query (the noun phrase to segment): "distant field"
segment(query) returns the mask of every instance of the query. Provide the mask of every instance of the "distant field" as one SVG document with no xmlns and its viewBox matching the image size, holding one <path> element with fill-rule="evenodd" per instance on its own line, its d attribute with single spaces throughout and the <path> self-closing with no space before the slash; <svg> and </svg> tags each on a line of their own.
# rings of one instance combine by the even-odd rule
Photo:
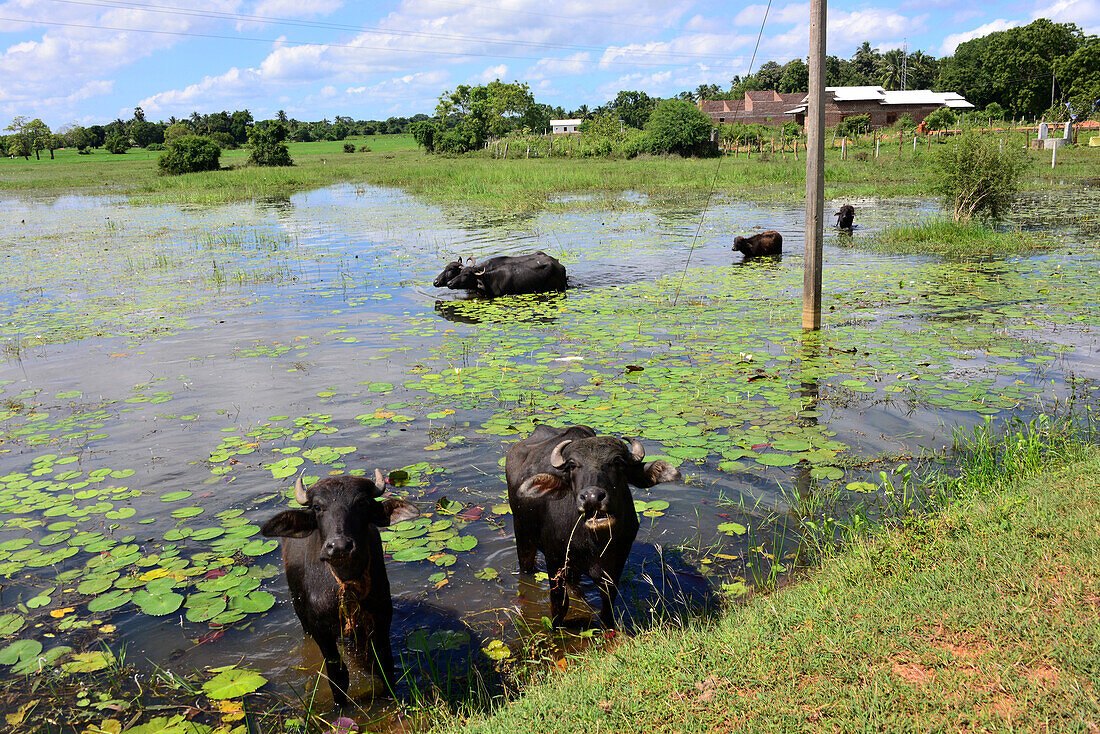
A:
<svg viewBox="0 0 1100 734">
<path fill-rule="evenodd" d="M 437 203 L 464 205 L 493 210 L 524 211 L 552 208 L 631 206 L 617 195 L 628 189 L 671 200 L 704 196 L 712 190 L 721 197 L 800 201 L 804 197 L 805 165 L 804 149 L 796 160 L 792 151 L 700 159 L 643 155 L 637 159 L 515 157 L 502 160 L 483 152 L 454 158 L 423 154 L 409 135 L 380 135 L 347 139 L 356 146 L 356 153 L 343 153 L 344 140 L 289 144 L 295 166 L 265 169 L 246 165 L 247 150 L 225 150 L 222 155 L 223 170 L 179 176 L 161 176 L 155 163 L 159 153 L 135 148 L 120 156 L 100 150 L 82 157 L 73 150 L 56 150 L 56 160 L 0 159 L 0 191 L 75 191 L 124 195 L 136 201 L 210 203 L 284 195 L 338 183 L 350 183 L 395 187 Z M 827 197 L 930 196 L 926 168 L 929 151 L 951 142 L 936 139 L 931 143 L 882 145 L 878 159 L 870 142 L 827 148 L 826 189 Z M 1081 146 L 1059 152 L 1057 169 L 1051 170 L 1049 153 L 1029 150 L 1035 174 L 1023 186 L 1030 189 L 1066 188 L 1096 175 L 1100 149 Z M 563 192 L 596 195 L 561 202 Z M 371 151 L 357 152 L 365 144 Z"/>
</svg>

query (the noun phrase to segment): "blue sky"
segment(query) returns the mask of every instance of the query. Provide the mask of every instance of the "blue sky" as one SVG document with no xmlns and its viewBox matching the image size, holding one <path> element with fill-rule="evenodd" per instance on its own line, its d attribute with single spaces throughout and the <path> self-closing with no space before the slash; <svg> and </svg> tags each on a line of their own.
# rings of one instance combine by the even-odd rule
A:
<svg viewBox="0 0 1100 734">
<path fill-rule="evenodd" d="M 701 0 L 405 0 L 401 2 L 346 2 L 331 0 L 0 0 L 0 129 L 17 115 L 42 118 L 51 128 L 131 118 L 134 106 L 142 105 L 149 120 L 247 107 L 257 119 L 273 117 L 278 109 L 305 121 L 344 115 L 362 120 L 433 112 L 440 93 L 459 84 L 518 80 L 529 84 L 538 101 L 567 108 L 599 106 L 622 89 L 642 90 L 653 96 L 669 96 L 706 82 L 728 87 L 731 77 L 748 71 L 766 3 Z M 941 58 L 962 41 L 1044 17 L 1077 24 L 1089 33 L 1100 33 L 1100 0 L 909 0 L 888 4 L 834 0 L 829 4 L 828 53 L 849 57 L 864 39 L 883 51 L 903 44 Z M 768 60 L 784 61 L 807 54 L 809 2 L 772 1 L 754 68 Z"/>
</svg>

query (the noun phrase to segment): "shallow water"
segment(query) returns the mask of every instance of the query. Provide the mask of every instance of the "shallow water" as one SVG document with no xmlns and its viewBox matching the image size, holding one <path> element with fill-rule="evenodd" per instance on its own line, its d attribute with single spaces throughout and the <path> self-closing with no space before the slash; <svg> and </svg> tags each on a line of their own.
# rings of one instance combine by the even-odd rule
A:
<svg viewBox="0 0 1100 734">
<path fill-rule="evenodd" d="M 1095 191 L 1045 199 L 1019 218 L 1019 226 L 1046 226 L 1064 241 L 1063 250 L 1040 257 L 966 264 L 870 254 L 858 244 L 888 224 L 935 214 L 929 201 L 856 201 L 858 229 L 853 236 L 826 231 L 824 332 L 804 341 L 799 326 L 803 243 L 801 206 L 734 201 L 714 205 L 703 215 L 698 204 L 497 218 L 436 208 L 392 190 L 339 186 L 278 200 L 216 207 L 135 207 L 114 199 L 74 196 L 0 199 L 1 320 L 0 345 L 0 571 L 5 609 L 21 609 L 24 637 L 51 632 L 80 646 L 100 636 L 127 644 L 130 659 L 187 670 L 244 661 L 284 685 L 299 684 L 319 662 L 291 610 L 274 543 L 260 543 L 254 528 L 283 506 L 293 475 L 413 467 L 398 488 L 442 529 L 387 533 L 391 585 L 402 600 L 393 633 L 399 657 L 414 631 L 468 623 L 485 639 L 510 638 L 515 614 L 536 621 L 548 611 L 537 589 L 521 598 L 501 463 L 504 449 L 540 421 L 589 423 L 602 432 L 642 437 L 649 454 L 679 461 L 687 481 L 634 491 L 645 516 L 623 585 L 627 627 L 715 604 L 725 582 L 752 581 L 752 569 L 797 547 L 797 497 L 836 480 L 844 487 L 951 446 L 953 429 L 1049 413 L 1072 396 L 1078 405 L 1096 402 L 1100 268 L 1093 220 L 1079 208 Z M 556 255 L 570 271 L 566 295 L 481 302 L 429 285 L 447 259 L 535 251 Z M 166 576 L 189 602 L 233 568 L 252 569 L 248 582 L 220 589 L 224 611 L 145 613 L 125 594 Z M 734 235 L 775 228 L 784 235 L 784 256 L 776 261 L 745 263 L 730 249 Z M 96 562 L 104 556 L 124 559 L 101 590 Z M 869 503 L 875 488 L 857 483 L 841 507 Z M 119 606 L 92 612 L 87 604 L 119 591 Z M 201 541 L 189 537 L 210 527 L 224 532 Z M 103 636 L 92 619 L 118 628 Z"/>
</svg>

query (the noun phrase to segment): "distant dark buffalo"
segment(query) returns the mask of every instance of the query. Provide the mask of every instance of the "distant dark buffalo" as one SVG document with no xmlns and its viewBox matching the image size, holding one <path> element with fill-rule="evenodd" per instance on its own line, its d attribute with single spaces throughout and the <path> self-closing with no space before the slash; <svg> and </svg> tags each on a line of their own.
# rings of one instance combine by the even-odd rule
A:
<svg viewBox="0 0 1100 734">
<path fill-rule="evenodd" d="M 559 261 L 544 252 L 539 251 L 533 254 L 518 256 L 497 256 L 476 264 L 470 257 L 465 266 L 459 260 L 449 263 L 433 282 L 433 286 L 468 290 L 490 297 L 566 290 L 567 272 Z"/>
<path fill-rule="evenodd" d="M 343 637 L 349 650 L 378 674 L 391 692 L 394 685 L 393 658 L 389 638 L 393 609 L 378 527 L 417 517 L 419 510 L 404 499 L 394 498 L 379 501 L 385 479 L 377 469 L 374 481 L 350 475 L 325 478 L 306 489 L 299 477 L 295 487 L 295 498 L 305 509 L 287 509 L 267 521 L 260 529 L 265 536 L 282 538 L 282 558 L 294 609 L 305 631 L 315 639 L 322 653 L 335 704 L 341 706 L 346 703 L 349 674 L 336 643 Z"/>
<path fill-rule="evenodd" d="M 837 219 L 836 226 L 838 229 L 852 231 L 855 211 L 853 205 L 845 204 L 834 215 Z"/>
<path fill-rule="evenodd" d="M 746 258 L 779 255 L 782 251 L 782 235 L 775 231 L 765 231 L 747 238 L 739 236 L 735 237 L 733 249 L 742 253 Z"/>
<path fill-rule="evenodd" d="M 614 626 L 613 604 L 618 592 L 617 586 L 639 526 L 629 485 L 647 487 L 681 478 L 678 470 L 663 460 L 642 464 L 645 453 L 640 441 L 627 442 L 612 436 L 598 436 L 590 426 L 576 426 L 560 429 L 539 425 L 529 437 L 512 445 L 507 452 L 505 465 L 509 503 L 513 512 L 520 573 L 534 573 L 537 551 L 543 552 L 550 581 L 550 605 L 554 624 L 560 624 L 568 611 L 567 587 L 575 587 L 583 573 L 596 582 L 602 601 L 600 619 L 606 627 Z"/>
</svg>

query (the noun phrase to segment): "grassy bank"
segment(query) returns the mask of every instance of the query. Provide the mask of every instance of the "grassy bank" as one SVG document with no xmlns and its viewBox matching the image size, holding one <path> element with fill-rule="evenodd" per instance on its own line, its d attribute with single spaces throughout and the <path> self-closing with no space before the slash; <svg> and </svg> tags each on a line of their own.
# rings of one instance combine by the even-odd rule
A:
<svg viewBox="0 0 1100 734">
<path fill-rule="evenodd" d="M 121 156 L 98 151 L 85 157 L 68 150 L 58 151 L 56 160 L 0 160 L 0 191 L 114 193 L 145 202 L 204 203 L 277 197 L 340 182 L 395 187 L 442 205 L 455 204 L 496 211 L 524 211 L 560 208 L 637 206 L 618 196 L 625 191 L 641 192 L 660 201 L 677 202 L 703 198 L 713 189 L 719 197 L 798 201 L 804 196 L 805 151 L 796 159 L 793 151 L 746 154 L 710 159 L 643 157 L 631 160 L 591 158 L 493 158 L 486 152 L 455 158 L 429 156 L 416 149 L 410 136 L 378 136 L 350 140 L 357 146 L 368 145 L 371 152 L 343 153 L 343 142 L 297 143 L 289 145 L 296 166 L 279 169 L 249 167 L 243 149 L 223 152 L 223 170 L 175 177 L 157 175 L 156 153 L 135 148 Z M 920 196 L 930 195 L 924 167 L 930 151 L 925 147 L 883 145 L 877 159 L 870 145 L 827 149 L 826 196 L 830 198 Z M 1096 175 L 1100 150 L 1080 146 L 1059 153 L 1058 168 L 1049 169 L 1049 156 L 1041 151 L 1029 151 L 1033 171 L 1024 188 L 1042 189 L 1071 186 Z M 931 147 L 949 144 L 938 140 Z"/>
<path fill-rule="evenodd" d="M 956 222 L 948 217 L 911 224 L 904 224 L 887 227 L 874 236 L 862 242 L 861 246 L 881 252 L 896 254 L 932 254 L 953 258 L 967 258 L 1024 254 L 1055 248 L 1060 244 L 1052 238 L 1041 233 L 1016 230 L 998 231 L 977 222 Z"/>
<path fill-rule="evenodd" d="M 849 731 L 1040 730 L 1093 731 L 1100 721 L 1100 672 L 1095 663 L 1100 640 L 1100 452 L 1039 420 L 997 445 L 980 432 L 970 441 L 963 477 L 941 488 L 955 497 L 942 511 L 853 539 L 806 581 L 754 599 L 713 622 L 701 622 L 684 629 L 656 629 L 624 642 L 613 651 L 568 659 L 568 672 L 551 676 L 490 716 L 439 721 L 439 730 L 488 732 L 665 731 Z"/>
</svg>

